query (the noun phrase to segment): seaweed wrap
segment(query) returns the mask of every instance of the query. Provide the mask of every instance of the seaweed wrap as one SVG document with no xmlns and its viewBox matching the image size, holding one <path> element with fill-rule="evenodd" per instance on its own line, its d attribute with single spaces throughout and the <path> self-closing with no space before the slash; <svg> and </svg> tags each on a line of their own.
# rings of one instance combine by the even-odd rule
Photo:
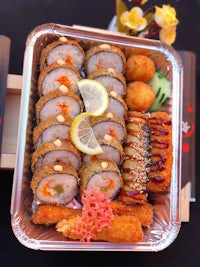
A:
<svg viewBox="0 0 200 267">
<path fill-rule="evenodd" d="M 40 62 L 40 71 L 42 71 L 47 66 L 57 62 L 58 61 L 62 61 L 66 63 L 70 63 L 80 71 L 84 63 L 85 55 L 85 53 L 83 49 L 79 44 L 78 42 L 74 40 L 70 40 L 65 37 L 62 36 L 57 40 L 53 42 L 48 45 L 42 50 Z"/>
<path fill-rule="evenodd" d="M 122 180 L 120 171 L 117 165 L 113 161 L 105 160 L 95 160 L 90 162 L 84 163 L 81 167 L 79 171 L 80 183 L 80 194 L 81 196 L 83 192 L 86 188 L 87 189 L 97 188 L 103 191 L 108 193 L 108 198 L 113 199 L 116 197 L 119 191 L 122 186 Z"/>
<path fill-rule="evenodd" d="M 116 137 L 122 144 L 125 140 L 126 136 L 126 128 L 124 119 L 112 113 L 109 112 L 102 115 L 103 116 L 92 117 L 90 118 L 90 122 L 91 126 L 93 129 L 94 134 L 96 138 L 104 137 L 105 134 L 112 135 L 110 136 Z"/>
<path fill-rule="evenodd" d="M 68 88 L 74 90 L 77 94 L 78 92 L 78 87 L 77 82 L 81 80 L 82 78 L 78 70 L 71 64 L 70 63 L 58 62 L 59 63 L 54 63 L 48 66 L 41 72 L 40 73 L 38 80 L 38 92 L 39 96 L 45 95 L 50 91 L 54 90 L 58 88 L 62 85 L 66 86 Z"/>
<path fill-rule="evenodd" d="M 123 161 L 124 157 L 124 153 L 123 148 L 121 144 L 118 139 L 110 135 L 107 134 L 102 138 L 97 139 L 97 140 L 103 151 L 103 153 L 96 155 L 91 155 L 85 154 L 83 157 L 83 161 L 84 163 L 87 162 L 94 160 L 100 159 L 103 160 L 109 160 L 113 161 L 118 165 L 120 165 Z"/>
<path fill-rule="evenodd" d="M 125 65 L 126 59 L 124 54 L 120 48 L 116 46 L 113 46 L 109 44 L 103 44 L 92 47 L 86 52 L 85 63 L 85 71 L 87 75 L 88 75 L 94 71 L 101 69 L 107 69 L 111 68 L 115 70 L 117 72 L 123 74 L 124 72 Z"/>
<path fill-rule="evenodd" d="M 70 141 L 61 139 L 56 139 L 56 140 L 44 143 L 33 152 L 32 157 L 32 163 L 31 167 L 33 172 L 45 165 L 49 163 L 60 162 L 70 165 L 76 170 L 80 167 L 81 161 L 80 153 L 76 148 Z"/>
<path fill-rule="evenodd" d="M 56 116 L 50 116 L 48 117 L 36 126 L 33 131 L 33 141 L 35 148 L 39 147 L 42 143 L 55 140 L 56 139 L 69 139 L 69 133 L 72 121 L 72 119 L 67 116 L 64 116 L 60 114 Z"/>
<path fill-rule="evenodd" d="M 64 116 L 68 116 L 72 119 L 82 112 L 83 108 L 83 104 L 82 101 L 78 95 L 74 92 L 70 90 L 67 91 L 69 92 L 64 93 L 59 89 L 52 91 L 40 98 L 36 104 L 36 117 L 37 123 L 38 123 L 46 119 L 47 117 L 52 116 L 56 116 L 60 114 Z"/>
<path fill-rule="evenodd" d="M 93 72 L 88 76 L 88 79 L 92 79 L 97 81 L 103 84 L 106 88 L 108 92 L 113 91 L 115 91 L 118 95 L 125 96 L 126 92 L 126 82 L 125 78 L 122 74 L 118 73 L 112 68 L 107 68 L 109 69 L 100 69 Z"/>
<path fill-rule="evenodd" d="M 70 202 L 76 195 L 78 191 L 78 181 L 79 181 L 77 173 L 71 166 L 60 163 L 53 163 L 44 166 L 34 173 L 31 183 L 31 188 L 33 192 L 35 199 L 43 203 L 62 204 L 66 204 Z"/>
</svg>

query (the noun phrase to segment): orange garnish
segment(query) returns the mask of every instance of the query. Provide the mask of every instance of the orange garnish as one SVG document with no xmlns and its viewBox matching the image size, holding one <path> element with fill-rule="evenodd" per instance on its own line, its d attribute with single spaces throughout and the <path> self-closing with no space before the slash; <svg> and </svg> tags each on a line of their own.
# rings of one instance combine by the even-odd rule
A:
<svg viewBox="0 0 200 267">
<path fill-rule="evenodd" d="M 57 80 L 61 85 L 64 85 L 69 88 L 71 85 L 70 81 L 68 80 L 66 76 L 62 75 L 64 76 L 60 76 Z"/>
<path fill-rule="evenodd" d="M 64 103 L 58 103 L 57 106 L 61 109 L 61 113 L 64 115 L 67 115 L 68 113 L 68 106 Z"/>
<path fill-rule="evenodd" d="M 110 133 L 109 134 L 114 137 L 117 137 L 115 130 L 111 129 L 110 128 Z"/>
<path fill-rule="evenodd" d="M 70 63 L 72 64 L 73 62 L 73 60 L 71 56 L 69 55 L 67 55 L 65 61 L 65 62 Z"/>
<path fill-rule="evenodd" d="M 81 200 L 83 204 L 82 212 L 82 216 L 78 217 L 78 219 L 75 231 L 77 235 L 81 237 L 80 241 L 86 242 L 90 242 L 90 240 L 94 237 L 96 233 L 101 231 L 103 227 L 110 227 L 112 222 L 114 218 L 114 215 L 112 209 L 110 205 L 111 201 L 108 197 L 108 193 L 107 192 L 103 192 L 96 188 L 94 188 L 90 190 L 85 190 L 81 199 Z"/>
</svg>

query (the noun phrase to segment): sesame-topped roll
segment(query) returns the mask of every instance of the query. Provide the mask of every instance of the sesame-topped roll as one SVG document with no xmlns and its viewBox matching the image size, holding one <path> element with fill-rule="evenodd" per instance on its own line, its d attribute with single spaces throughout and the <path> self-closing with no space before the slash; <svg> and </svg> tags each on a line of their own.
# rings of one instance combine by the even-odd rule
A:
<svg viewBox="0 0 200 267">
<path fill-rule="evenodd" d="M 148 141 L 149 137 L 147 125 L 148 121 L 148 114 L 137 112 L 132 112 L 128 112 L 126 128 L 127 126 L 127 136 L 124 148 L 125 157 L 124 161 L 122 165 L 122 170 L 123 186 L 119 196 L 120 200 L 126 203 L 140 203 L 142 204 L 147 202 L 147 185 L 148 177 L 147 175 L 149 160 Z"/>
<path fill-rule="evenodd" d="M 66 86 L 69 89 L 73 89 L 77 94 L 78 92 L 78 87 L 77 82 L 81 80 L 82 78 L 79 72 L 72 64 L 63 62 L 64 61 L 59 61 L 57 62 L 52 64 L 48 66 L 42 71 L 40 73 L 38 81 L 38 92 L 39 96 L 45 95 L 50 91 L 54 90 L 58 88 L 62 85 Z"/>
<path fill-rule="evenodd" d="M 56 116 L 50 116 L 36 126 L 33 131 L 33 141 L 35 148 L 39 147 L 42 143 L 54 140 L 58 138 L 63 139 L 69 139 L 69 133 L 72 121 L 73 120 L 69 117 L 60 114 Z"/>
<path fill-rule="evenodd" d="M 126 60 L 125 56 L 121 49 L 119 47 L 113 46 L 109 44 L 103 44 L 92 47 L 86 52 L 85 65 L 85 71 L 87 75 L 88 75 L 93 72 L 100 69 L 107 69 L 111 68 L 113 69 L 117 72 L 123 74 Z"/>
<path fill-rule="evenodd" d="M 115 69 L 111 68 L 107 68 L 109 69 L 99 69 L 91 73 L 88 77 L 88 79 L 92 79 L 97 81 L 103 84 L 106 88 L 108 92 L 113 91 L 114 91 L 119 95 L 124 96 L 126 92 L 126 82 L 125 77 L 121 74 L 116 72 Z"/>
<path fill-rule="evenodd" d="M 44 143 L 33 152 L 32 157 L 32 163 L 31 167 L 33 172 L 34 172 L 43 166 L 49 163 L 60 162 L 62 162 L 71 166 L 76 170 L 78 170 L 80 166 L 81 162 L 80 152 L 77 149 L 70 141 L 61 139 L 55 139 L 57 140 L 46 142 Z"/>
<path fill-rule="evenodd" d="M 58 89 L 50 92 L 44 96 L 40 98 L 36 104 L 36 117 L 37 123 L 46 119 L 47 117 L 52 116 L 56 116 L 60 114 L 64 116 L 68 116 L 72 119 L 82 112 L 83 106 L 83 104 L 80 98 L 74 91 L 70 90 L 67 89 L 66 91 L 60 90 L 64 87 L 62 86 Z"/>
<path fill-rule="evenodd" d="M 112 199 L 115 198 L 119 191 L 122 185 L 122 181 L 120 172 L 118 167 L 113 161 L 105 160 L 95 160 L 90 162 L 84 163 L 81 167 L 79 171 L 80 183 L 80 195 L 82 195 L 84 190 L 87 189 L 97 188 L 101 190 L 101 191 L 108 192 L 108 198 Z"/>
<path fill-rule="evenodd" d="M 61 204 L 66 204 L 70 202 L 76 195 L 78 191 L 78 186 L 79 180 L 77 172 L 70 166 L 62 163 L 52 163 L 44 166 L 34 173 L 31 183 L 31 188 L 33 192 L 35 199 L 42 203 Z"/>
<path fill-rule="evenodd" d="M 80 71 L 84 63 L 85 55 L 85 53 L 83 49 L 76 40 L 69 40 L 65 37 L 63 36 L 58 39 L 58 40 L 53 42 L 48 45 L 42 50 L 40 62 L 40 71 L 42 71 L 47 66 L 57 62 L 58 61 L 62 61 L 66 63 L 70 63 L 76 68 Z"/>
</svg>

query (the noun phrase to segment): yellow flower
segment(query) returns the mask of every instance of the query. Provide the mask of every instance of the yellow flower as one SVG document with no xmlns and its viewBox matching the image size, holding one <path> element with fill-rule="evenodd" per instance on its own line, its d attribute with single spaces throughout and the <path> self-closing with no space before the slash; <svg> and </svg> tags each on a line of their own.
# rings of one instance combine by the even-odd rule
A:
<svg viewBox="0 0 200 267">
<path fill-rule="evenodd" d="M 122 25 L 126 26 L 133 30 L 137 31 L 141 31 L 142 30 L 147 26 L 147 22 L 145 18 L 143 18 L 143 13 L 142 9 L 138 7 L 135 7 L 131 9 L 130 12 L 126 11 L 122 14 L 120 18 L 120 23 L 121 21 Z"/>
<path fill-rule="evenodd" d="M 163 5 L 162 8 L 155 6 L 156 9 L 155 14 L 155 20 L 158 25 L 162 28 L 167 26 L 176 25 L 177 25 L 179 21 L 178 20 L 176 17 L 176 12 L 174 8 L 168 5 Z"/>
<path fill-rule="evenodd" d="M 173 44 L 175 42 L 176 36 L 176 25 L 170 25 L 172 26 L 168 26 L 161 29 L 159 35 L 160 40 L 164 42 L 169 45 Z"/>
</svg>

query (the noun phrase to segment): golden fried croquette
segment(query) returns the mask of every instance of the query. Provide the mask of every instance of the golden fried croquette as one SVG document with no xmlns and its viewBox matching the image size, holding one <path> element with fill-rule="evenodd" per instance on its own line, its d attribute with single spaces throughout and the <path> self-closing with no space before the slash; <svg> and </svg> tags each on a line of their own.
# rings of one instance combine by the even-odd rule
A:
<svg viewBox="0 0 200 267">
<path fill-rule="evenodd" d="M 137 217 L 140 221 L 142 225 L 142 226 L 146 227 L 150 227 L 150 226 L 153 222 L 153 207 L 150 203 L 140 204 L 125 204 L 119 201 L 111 201 L 111 207 L 113 211 L 114 214 L 117 215 L 121 216 L 124 215 L 133 216 Z"/>
<path fill-rule="evenodd" d="M 121 216 L 115 215 L 110 227 L 103 227 L 103 228 L 100 232 L 96 232 L 93 234 L 95 234 L 92 240 L 100 241 L 117 242 L 128 242 L 133 243 L 142 241 L 144 235 L 143 232 L 141 224 L 138 218 L 137 218 L 133 216 L 127 216 L 125 215 Z M 75 232 L 76 228 L 78 217 L 72 217 L 71 219 L 65 220 L 60 221 L 56 226 L 57 231 L 63 234 L 65 237 L 73 239 L 79 240 L 82 238 Z"/>
<path fill-rule="evenodd" d="M 43 224 L 48 225 L 55 224 L 64 219 L 67 219 L 73 216 L 77 216 L 81 214 L 81 210 L 79 209 L 68 208 L 64 206 L 60 205 L 43 204 L 39 204 L 41 205 L 38 205 L 35 212 L 32 217 L 32 219 L 33 223 L 38 224 Z"/>
<path fill-rule="evenodd" d="M 152 79 L 156 69 L 153 61 L 150 57 L 143 55 L 133 55 L 128 58 L 128 59 L 125 66 L 125 75 L 127 80 L 130 81 L 140 81 L 147 82 L 151 80 Z"/>
<path fill-rule="evenodd" d="M 125 97 L 125 100 L 127 104 L 129 110 L 134 111 L 138 111 L 143 112 L 147 111 L 152 104 L 155 99 L 155 93 L 152 87 L 149 85 L 143 82 L 139 81 L 135 81 L 128 84 Z"/>
</svg>

